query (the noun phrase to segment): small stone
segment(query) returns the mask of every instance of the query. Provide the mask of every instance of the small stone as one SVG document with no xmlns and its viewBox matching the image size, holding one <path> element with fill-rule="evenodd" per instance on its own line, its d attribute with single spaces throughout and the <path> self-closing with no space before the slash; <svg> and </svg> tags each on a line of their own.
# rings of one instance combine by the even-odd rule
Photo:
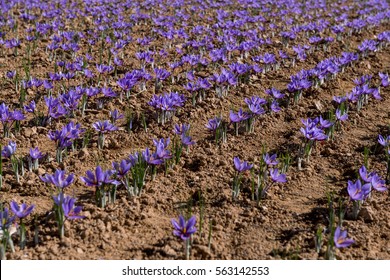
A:
<svg viewBox="0 0 390 280">
<path fill-rule="evenodd" d="M 249 209 L 245 209 L 242 214 L 242 216 L 247 217 L 251 216 L 251 211 Z"/>
<path fill-rule="evenodd" d="M 219 162 L 219 166 L 227 166 L 228 164 L 226 160 L 220 160 Z"/>
<path fill-rule="evenodd" d="M 52 254 L 57 255 L 59 251 L 57 246 L 54 246 L 49 249 L 49 250 Z"/>
<path fill-rule="evenodd" d="M 82 213 L 83 217 L 84 215 L 86 219 L 91 219 L 91 215 L 92 216 L 90 212 L 91 211 L 83 211 Z"/>
<path fill-rule="evenodd" d="M 87 148 L 84 148 L 80 150 L 78 154 L 78 156 L 80 159 L 85 158 L 87 158 L 89 156 L 89 152 L 88 152 Z"/>
<path fill-rule="evenodd" d="M 41 253 L 45 251 L 46 250 L 45 247 L 41 246 L 38 246 L 35 250 L 37 251 L 35 252 Z"/>
<path fill-rule="evenodd" d="M 112 148 L 117 149 L 115 148 L 120 148 L 120 146 L 119 142 L 114 139 L 111 139 L 111 141 L 109 147 Z"/>
<path fill-rule="evenodd" d="M 193 250 L 197 252 L 201 257 L 201 259 L 210 259 L 212 257 L 209 249 L 208 246 L 202 245 L 197 245 L 193 247 Z"/>
<path fill-rule="evenodd" d="M 25 182 L 25 186 L 27 186 L 27 187 L 35 185 L 35 181 L 33 180 L 29 180 Z"/>
<path fill-rule="evenodd" d="M 176 252 L 171 246 L 167 245 L 163 247 L 163 250 L 167 255 L 174 256 L 178 254 Z"/>
<path fill-rule="evenodd" d="M 227 212 L 226 215 L 227 220 L 228 219 L 232 219 L 233 217 L 233 216 L 231 212 Z"/>
<path fill-rule="evenodd" d="M 46 172 L 46 170 L 42 168 L 39 167 L 37 170 L 38 175 L 40 176 L 45 174 Z"/>
<path fill-rule="evenodd" d="M 335 154 L 335 151 L 332 149 L 328 147 L 329 148 L 326 148 L 323 154 L 326 156 L 329 156 Z"/>
<path fill-rule="evenodd" d="M 104 232 L 106 229 L 104 222 L 102 220 L 98 220 L 97 223 L 97 228 L 100 232 Z"/>
<path fill-rule="evenodd" d="M 359 217 L 361 217 L 364 221 L 369 223 L 374 221 L 374 214 L 372 208 L 368 206 L 366 206 L 361 209 L 359 213 Z"/>
<path fill-rule="evenodd" d="M 23 127 L 21 132 L 23 136 L 25 136 L 27 138 L 31 138 L 33 134 L 34 135 L 37 134 L 37 128 L 35 127 Z"/>
<path fill-rule="evenodd" d="M 60 244 L 65 247 L 71 247 L 71 239 L 69 238 L 64 237 Z"/>
<path fill-rule="evenodd" d="M 148 215 L 145 213 L 141 213 L 140 217 L 141 217 L 142 220 L 144 220 L 148 218 Z"/>
<path fill-rule="evenodd" d="M 51 240 L 51 236 L 49 235 L 44 235 L 43 238 L 46 242 L 47 241 Z"/>
<path fill-rule="evenodd" d="M 223 231 L 224 230 L 223 226 L 218 224 L 219 225 L 215 225 L 213 229 L 216 231 Z"/>
<path fill-rule="evenodd" d="M 84 254 L 84 252 L 81 248 L 77 248 L 76 250 L 78 254 Z"/>
</svg>

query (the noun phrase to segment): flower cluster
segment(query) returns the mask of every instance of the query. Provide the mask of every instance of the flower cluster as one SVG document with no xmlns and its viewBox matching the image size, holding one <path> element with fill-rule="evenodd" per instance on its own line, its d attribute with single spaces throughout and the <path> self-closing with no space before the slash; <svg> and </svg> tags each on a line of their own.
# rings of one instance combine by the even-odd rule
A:
<svg viewBox="0 0 390 280">
<path fill-rule="evenodd" d="M 57 162 L 62 162 L 62 154 L 64 150 L 73 145 L 74 141 L 80 137 L 85 131 L 85 129 L 82 129 L 80 124 L 76 124 L 73 122 L 69 122 L 68 124 L 64 126 L 61 130 L 49 131 L 48 136 L 49 139 L 56 142 L 57 148 L 56 156 Z"/>
<path fill-rule="evenodd" d="M 360 179 L 355 182 L 349 181 L 348 182 L 347 190 L 351 200 L 352 200 L 354 205 L 353 208 L 353 216 L 355 220 L 358 216 L 362 203 L 370 196 L 372 191 L 375 190 L 381 192 L 387 191 L 389 189 L 385 185 L 385 181 L 375 172 L 368 172 L 366 167 L 363 165 L 359 170 Z"/>
<path fill-rule="evenodd" d="M 10 130 L 15 122 L 17 122 L 25 119 L 25 117 L 21 111 L 19 110 L 15 110 L 11 111 L 8 106 L 3 103 L 1 104 L 0 105 L 0 120 L 2 124 L 3 128 L 3 133 L 4 137 L 9 137 Z"/>
<path fill-rule="evenodd" d="M 176 110 L 184 105 L 186 99 L 183 95 L 176 92 L 172 92 L 170 93 L 166 93 L 162 95 L 153 95 L 152 99 L 148 102 L 149 105 L 158 111 L 158 122 L 163 124 L 167 121 L 174 115 Z"/>
</svg>

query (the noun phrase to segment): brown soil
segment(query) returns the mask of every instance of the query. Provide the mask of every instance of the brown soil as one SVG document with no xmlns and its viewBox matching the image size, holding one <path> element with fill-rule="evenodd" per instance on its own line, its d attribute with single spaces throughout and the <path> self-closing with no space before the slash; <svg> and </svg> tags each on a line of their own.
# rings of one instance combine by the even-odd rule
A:
<svg viewBox="0 0 390 280">
<path fill-rule="evenodd" d="M 342 197 L 350 209 L 346 188 L 348 180 L 357 180 L 356 172 L 363 163 L 363 148 L 369 147 L 369 169 L 385 175 L 386 163 L 377 143 L 378 134 L 389 135 L 390 87 L 381 89 L 382 101 L 372 100 L 359 112 L 352 108 L 349 113 L 349 119 L 335 135 L 334 140 L 320 143 L 313 152 L 309 163 L 304 162 L 302 172 L 297 169 L 297 153 L 303 139 L 299 130 L 303 118 L 325 115 L 332 107 L 332 97 L 346 94 L 354 86 L 353 80 L 365 74 L 375 75 L 379 72 L 390 72 L 390 47 L 371 54 L 320 87 L 306 92 L 297 105 L 283 106 L 281 112 L 264 115 L 256 125 L 254 134 L 241 131 L 237 137 L 230 126 L 226 143 L 216 144 L 205 127 L 207 120 L 219 115 L 228 119 L 230 109 L 244 107 L 244 98 L 256 95 L 265 96 L 264 90 L 271 87 L 285 89 L 291 75 L 314 66 L 324 58 L 339 55 L 342 51 L 353 50 L 365 39 L 374 39 L 377 34 L 390 28 L 390 23 L 382 23 L 378 29 L 368 29 L 341 42 L 333 42 L 328 51 L 316 51 L 294 67 L 286 67 L 260 75 L 253 75 L 250 83 L 232 88 L 227 98 L 219 99 L 211 89 L 205 100 L 193 107 L 189 97 L 184 108 L 165 125 L 159 124 L 147 103 L 154 93 L 153 81 L 147 82 L 147 90 L 120 102 L 118 98 L 106 103 L 103 109 L 98 108 L 91 99 L 84 117 L 77 113 L 73 120 L 90 130 L 94 121 L 109 119 L 108 111 L 116 108 L 123 113 L 130 108 L 140 117 L 143 112 L 147 117 L 147 131 L 143 130 L 139 120 L 135 120 L 133 132 L 128 133 L 122 120 L 119 131 L 108 133 L 103 151 L 97 148 L 97 136 L 95 131 L 88 148 L 68 153 L 61 164 L 55 163 L 55 144 L 46 137 L 49 130 L 58 129 L 69 121 L 61 117 L 45 127 L 33 127 L 30 114 L 22 123 L 21 131 L 0 140 L 4 146 L 10 139 L 17 142 L 17 156 L 27 156 L 30 147 L 38 146 L 40 150 L 50 155 L 50 159 L 41 163 L 38 172 L 26 172 L 18 184 L 7 161 L 3 163 L 4 184 L 0 192 L 0 200 L 7 208 L 11 200 L 36 205 L 33 215 L 27 219 L 27 246 L 23 251 L 16 246 L 16 253 L 7 252 L 7 259 L 183 259 L 183 242 L 172 234 L 171 219 L 190 212 L 196 216 L 198 232 L 192 237 L 191 259 L 323 259 L 329 233 L 325 233 L 321 253 L 316 253 L 314 240 L 317 229 L 329 227 L 327 195 L 332 193 L 337 216 L 337 200 Z M 189 123 L 196 144 L 183 154 L 181 161 L 166 173 L 160 168 L 154 181 L 149 175 L 142 196 L 130 198 L 122 187 L 118 191 L 116 203 L 101 209 L 95 205 L 92 188 L 85 186 L 79 178 L 88 170 L 94 170 L 98 161 L 105 168 L 136 151 L 153 147 L 152 139 L 173 136 L 172 130 L 175 123 Z M 337 259 L 390 259 L 390 200 L 389 193 L 376 193 L 365 203 L 361 216 L 356 220 L 345 218 L 343 226 L 355 242 L 351 247 L 336 251 Z M 243 189 L 238 199 L 232 201 L 231 188 L 234 171 L 233 157 L 237 156 L 258 166 L 264 144 L 268 152 L 281 154 L 288 152 L 293 159 L 287 174 L 288 183 L 282 185 L 275 185 L 259 206 L 251 199 L 249 175 L 245 177 Z M 76 205 L 82 205 L 85 219 L 66 222 L 64 241 L 58 238 L 56 223 L 50 214 L 53 204 L 51 196 L 54 189 L 42 182 L 38 175 L 52 174 L 58 167 L 76 175 L 76 181 L 66 192 L 77 197 Z M 42 78 L 55 69 L 45 50 L 48 40 L 40 40 L 32 57 L 31 76 Z M 1 72 L 16 69 L 23 74 L 23 59 L 26 42 L 22 41 L 18 56 L 14 57 L 9 50 L 4 48 L 0 57 Z M 0 100 L 12 108 L 18 107 L 18 95 L 10 81 L 4 78 L 0 91 Z M 125 64 L 118 69 L 123 73 L 140 67 L 134 56 L 137 44 L 133 42 L 124 50 Z M 162 91 L 178 91 L 190 96 L 184 89 L 184 81 L 174 85 L 166 82 Z M 98 61 L 98 46 L 94 46 L 90 70 Z M 281 43 L 276 43 L 261 52 L 273 52 L 283 48 Z M 135 34 L 146 34 L 149 26 L 134 26 Z M 34 90 L 28 91 L 26 104 L 39 94 Z M 43 94 L 38 99 L 38 108 L 45 110 Z M 120 91 L 112 74 L 110 84 L 116 91 Z M 213 66 L 202 70 L 207 77 L 213 73 Z M 38 230 L 39 243 L 33 241 L 34 229 Z M 295 43 L 303 44 L 308 40 L 302 35 Z M 81 84 L 81 77 L 70 82 L 73 86 Z M 80 53 L 85 54 L 87 45 L 85 41 Z M 28 26 L 21 22 L 20 33 Z M 14 243 L 18 243 L 19 235 L 13 235 Z M 151 44 L 159 47 L 160 41 L 156 40 Z M 209 230 L 211 226 L 211 241 L 209 247 Z M 181 70 L 184 74 L 190 69 L 185 67 Z M 171 60 L 173 53 L 164 59 Z"/>
</svg>

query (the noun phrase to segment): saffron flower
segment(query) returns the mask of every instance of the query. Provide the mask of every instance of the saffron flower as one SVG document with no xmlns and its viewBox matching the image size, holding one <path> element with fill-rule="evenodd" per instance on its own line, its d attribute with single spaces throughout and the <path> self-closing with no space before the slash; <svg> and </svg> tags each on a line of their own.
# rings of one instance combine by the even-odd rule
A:
<svg viewBox="0 0 390 280">
<path fill-rule="evenodd" d="M 15 216 L 10 217 L 12 216 L 9 215 L 9 211 L 6 207 L 3 211 L 0 211 L 0 241 L 4 236 L 4 232 L 9 230 L 10 226 L 11 226 L 15 219 Z"/>
<path fill-rule="evenodd" d="M 190 128 L 190 125 L 189 124 L 185 124 L 179 125 L 180 124 L 175 124 L 173 132 L 177 135 L 187 135 Z"/>
<path fill-rule="evenodd" d="M 196 222 L 196 218 L 197 217 L 193 216 L 187 221 L 185 219 L 181 214 L 178 221 L 174 219 L 170 220 L 174 228 L 173 233 L 175 236 L 179 237 L 183 240 L 186 240 L 190 238 L 192 234 L 194 234 L 197 230 L 195 226 Z"/>
<path fill-rule="evenodd" d="M 284 174 L 279 174 L 279 170 L 277 169 L 271 169 L 270 171 L 270 175 L 273 181 L 279 183 L 283 183 L 287 182 L 286 175 Z"/>
<path fill-rule="evenodd" d="M 20 236 L 20 248 L 23 250 L 26 244 L 26 230 L 25 225 L 23 219 L 29 215 L 33 210 L 35 208 L 35 204 L 28 207 L 27 204 L 23 203 L 19 206 L 18 203 L 14 201 L 13 200 L 10 204 L 11 211 L 20 219 L 20 228 L 19 232 Z"/>
<path fill-rule="evenodd" d="M 387 148 L 387 153 L 390 154 L 390 135 L 385 137 L 384 138 L 381 134 L 380 136 L 379 134 L 378 139 L 379 144 L 386 148 Z"/>
<path fill-rule="evenodd" d="M 270 156 L 267 152 L 265 155 L 263 155 L 264 162 L 268 165 L 276 165 L 280 162 L 277 159 L 277 154 L 274 154 Z"/>
<path fill-rule="evenodd" d="M 112 179 L 109 178 L 116 173 L 112 170 L 103 171 L 101 167 L 97 166 L 95 170 L 95 172 L 93 172 L 89 170 L 86 172 L 87 177 L 80 177 L 80 178 L 87 186 L 94 187 L 99 187 L 103 184 L 118 184 L 120 183 Z"/>
<path fill-rule="evenodd" d="M 376 190 L 382 192 L 387 190 L 387 187 L 385 185 L 385 180 L 382 180 L 380 176 L 376 174 L 375 173 L 372 177 L 371 182 L 372 187 Z"/>
<path fill-rule="evenodd" d="M 367 197 L 371 189 L 371 184 L 369 183 L 362 185 L 361 181 L 358 179 L 354 184 L 352 181 L 348 181 L 348 185 L 347 189 L 351 199 L 353 200 L 362 201 Z"/>
<path fill-rule="evenodd" d="M 110 131 L 114 131 L 118 128 L 109 121 L 107 120 L 104 121 L 100 121 L 96 122 L 92 125 L 95 130 L 102 134 Z"/>
<path fill-rule="evenodd" d="M 348 119 L 348 115 L 345 111 L 345 113 L 342 113 L 340 109 L 337 109 L 336 111 L 336 115 L 335 113 L 337 120 L 342 121 L 346 121 Z"/>
<path fill-rule="evenodd" d="M 190 136 L 187 136 L 183 134 L 181 136 L 181 140 L 184 147 L 187 147 L 195 144 L 195 140 L 194 142 Z"/>
<path fill-rule="evenodd" d="M 62 208 L 64 216 L 68 219 L 72 220 L 74 219 L 78 219 L 85 218 L 85 216 L 82 216 L 78 214 L 82 211 L 82 206 L 80 206 L 74 207 L 74 206 L 76 199 L 69 196 L 67 196 L 62 193 L 57 196 L 54 196 L 53 198 L 56 205 Z"/>
<path fill-rule="evenodd" d="M 115 131 L 118 129 L 116 126 L 109 121 L 107 120 L 103 121 L 100 121 L 96 122 L 92 125 L 95 130 L 99 133 L 98 138 L 98 148 L 101 149 L 104 147 L 104 140 L 105 142 L 104 134 L 108 132 Z"/>
<path fill-rule="evenodd" d="M 90 170 L 86 171 L 86 177 L 80 177 L 81 180 L 88 186 L 96 188 L 96 202 L 98 206 L 104 208 L 106 205 L 106 201 L 107 193 L 109 196 L 109 202 L 115 202 L 116 196 L 116 190 L 117 186 L 121 184 L 120 182 L 111 178 L 116 172 L 115 170 L 111 170 L 103 171 L 101 167 L 97 166 L 94 173 Z"/>
<path fill-rule="evenodd" d="M 67 196 L 63 193 L 62 192 L 57 195 L 53 196 L 54 204 L 54 210 L 56 214 L 57 223 L 60 237 L 62 240 L 64 237 L 64 233 L 65 229 L 64 225 L 66 220 L 68 219 L 70 220 L 86 218 L 85 217 L 78 214 L 81 212 L 82 208 L 81 206 L 74 207 L 74 202 L 75 204 L 76 199 L 69 196 Z"/>
<path fill-rule="evenodd" d="M 60 192 L 62 192 L 64 188 L 65 188 L 72 184 L 74 180 L 74 174 L 71 174 L 67 176 L 65 175 L 65 171 L 57 169 L 53 175 L 44 174 L 46 175 L 44 176 L 40 176 L 40 179 L 44 182 L 50 184 L 52 184 L 56 186 Z"/>
<path fill-rule="evenodd" d="M 215 117 L 215 118 L 208 120 L 208 123 L 204 126 L 208 129 L 212 131 L 216 131 L 217 129 L 221 124 L 222 119 L 219 117 Z"/>
<path fill-rule="evenodd" d="M 347 230 L 343 231 L 339 228 L 341 227 L 337 227 L 334 233 L 334 243 L 337 248 L 342 248 L 347 247 L 353 244 L 355 241 L 347 238 Z"/>
<path fill-rule="evenodd" d="M 27 204 L 23 203 L 20 205 L 18 205 L 18 203 L 14 201 L 13 200 L 10 204 L 10 208 L 15 215 L 20 219 L 22 219 L 26 217 L 32 212 L 35 207 L 35 205 L 32 205 L 28 207 Z"/>
<path fill-rule="evenodd" d="M 242 163 L 238 157 L 234 157 L 234 163 L 235 167 L 238 172 L 243 172 L 249 170 L 253 167 L 253 164 L 250 164 L 246 161 L 242 161 Z"/>
<path fill-rule="evenodd" d="M 242 108 L 241 107 L 237 113 L 235 113 L 232 111 L 230 111 L 230 118 L 231 122 L 235 123 L 243 121 L 248 119 L 250 116 L 247 112 L 243 112 Z"/>
<path fill-rule="evenodd" d="M 40 152 L 38 147 L 35 148 L 30 148 L 30 150 L 29 154 L 31 158 L 31 159 L 35 160 L 40 159 L 45 156 Z"/>
<path fill-rule="evenodd" d="M 4 146 L 3 150 L 1 152 L 2 157 L 6 158 L 10 158 L 16 151 L 16 143 L 12 141 L 9 141 L 8 145 L 6 146 Z"/>
</svg>

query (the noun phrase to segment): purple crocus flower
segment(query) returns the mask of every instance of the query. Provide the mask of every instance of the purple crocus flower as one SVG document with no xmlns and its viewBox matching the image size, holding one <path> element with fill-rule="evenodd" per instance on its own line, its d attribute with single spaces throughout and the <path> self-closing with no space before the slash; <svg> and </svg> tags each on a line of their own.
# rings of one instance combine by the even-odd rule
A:
<svg viewBox="0 0 390 280">
<path fill-rule="evenodd" d="M 381 86 L 386 87 L 388 87 L 390 85 L 390 81 L 389 76 L 387 73 L 383 73 L 379 72 L 379 75 L 381 79 Z"/>
<path fill-rule="evenodd" d="M 106 97 L 110 98 L 117 97 L 117 93 L 115 93 L 113 89 L 110 87 L 103 87 L 101 90 L 102 94 Z"/>
<path fill-rule="evenodd" d="M 323 130 L 316 127 L 316 125 L 312 120 L 308 119 L 306 124 L 304 120 L 301 121 L 305 124 L 305 127 L 304 128 L 300 128 L 300 130 L 307 139 L 311 140 L 315 140 L 319 141 L 327 139 L 328 136 L 325 134 Z"/>
<path fill-rule="evenodd" d="M 363 200 L 367 197 L 370 192 L 371 188 L 371 184 L 369 183 L 362 185 L 361 181 L 358 179 L 355 184 L 351 181 L 348 181 L 348 185 L 347 189 L 351 199 L 354 200 L 362 201 Z"/>
<path fill-rule="evenodd" d="M 4 231 L 4 230 L 8 229 L 13 222 L 14 222 L 15 218 L 15 216 L 10 217 L 8 208 L 6 208 L 2 211 L 0 211 L 0 236 L 1 238 Z"/>
<path fill-rule="evenodd" d="M 212 131 L 216 131 L 218 129 L 222 122 L 222 118 L 218 117 L 216 117 L 214 118 L 209 120 L 207 124 L 205 125 L 207 129 L 211 130 Z"/>
<path fill-rule="evenodd" d="M 35 160 L 36 159 L 40 159 L 45 156 L 39 151 L 38 147 L 34 148 L 35 149 L 31 148 L 30 147 L 30 151 L 29 154 L 31 158 L 31 159 Z"/>
<path fill-rule="evenodd" d="M 337 103 L 340 104 L 346 101 L 347 99 L 347 97 L 345 96 L 333 96 L 333 100 Z"/>
<path fill-rule="evenodd" d="M 337 119 L 337 120 L 342 121 L 346 121 L 348 118 L 348 114 L 346 113 L 342 114 L 340 109 L 337 109 L 335 114 Z"/>
<path fill-rule="evenodd" d="M 339 228 L 341 227 L 337 227 L 334 233 L 334 245 L 338 248 L 342 248 L 347 247 L 354 243 L 355 241 L 351 239 L 347 239 L 347 230 L 343 231 Z"/>
<path fill-rule="evenodd" d="M 36 104 L 34 100 L 33 100 L 29 103 L 31 104 L 25 105 L 23 107 L 25 111 L 30 113 L 34 113 L 36 108 Z"/>
<path fill-rule="evenodd" d="M 78 214 L 82 211 L 82 206 L 80 206 L 74 207 L 74 206 L 76 199 L 69 196 L 65 195 L 61 193 L 57 196 L 53 196 L 54 202 L 57 206 L 62 208 L 64 216 L 68 219 L 72 220 L 85 218 L 86 217 Z"/>
<path fill-rule="evenodd" d="M 87 186 L 94 187 L 99 187 L 103 184 L 112 184 L 117 185 L 121 184 L 117 181 L 110 178 L 115 172 L 114 170 L 110 170 L 104 171 L 103 170 L 100 166 L 96 166 L 95 172 L 93 172 L 89 170 L 86 171 L 86 177 L 80 177 L 80 178 Z"/>
<path fill-rule="evenodd" d="M 65 171 L 63 170 L 56 169 L 55 173 L 51 175 L 47 174 L 43 175 L 45 176 L 40 176 L 40 178 L 43 182 L 54 185 L 61 190 L 67 187 L 73 183 L 74 181 L 74 174 L 69 174 L 71 175 L 66 176 Z"/>
<path fill-rule="evenodd" d="M 6 158 L 10 158 L 16 151 L 16 143 L 12 141 L 9 141 L 8 145 L 4 146 L 3 150 L 1 152 L 2 157 Z"/>
<path fill-rule="evenodd" d="M 359 170 L 359 174 L 362 180 L 366 182 L 366 183 L 370 183 L 372 179 L 372 176 L 376 174 L 372 172 L 368 172 L 365 166 L 363 164 Z"/>
<path fill-rule="evenodd" d="M 15 120 L 16 121 L 20 121 L 25 119 L 25 117 L 22 113 L 22 112 L 18 110 L 10 111 L 7 105 L 4 104 L 6 103 L 2 103 L 0 106 L 0 121 L 3 125 L 3 127 L 11 127 Z"/>
<path fill-rule="evenodd" d="M 16 70 L 12 71 L 7 71 L 6 73 L 6 77 L 9 79 L 13 79 L 14 78 L 16 74 Z"/>
<path fill-rule="evenodd" d="M 114 110 L 109 112 L 110 116 L 111 119 L 114 124 L 117 120 L 124 118 L 122 117 L 124 117 L 122 113 L 121 115 L 117 109 Z"/>
<path fill-rule="evenodd" d="M 322 118 L 322 116 L 320 116 L 318 120 L 319 120 L 319 124 L 321 129 L 323 129 L 331 127 L 333 124 L 333 122 L 331 122 L 328 120 Z"/>
<path fill-rule="evenodd" d="M 376 190 L 380 192 L 382 192 L 388 190 L 386 186 L 385 185 L 385 180 L 382 180 L 380 176 L 376 174 L 375 173 L 372 177 L 371 182 L 372 187 Z"/>
<path fill-rule="evenodd" d="M 86 130 L 79 128 L 82 126 L 79 124 L 75 124 L 72 122 L 70 122 L 60 130 L 53 131 L 49 131 L 48 136 L 50 140 L 58 142 L 57 143 L 57 147 L 62 148 L 62 149 L 71 146 L 73 141 L 78 138 L 79 138 L 82 133 Z"/>
<path fill-rule="evenodd" d="M 114 131 L 118 128 L 109 121 L 107 120 L 104 121 L 100 121 L 96 122 L 92 125 L 95 130 L 101 133 L 105 133 L 110 131 Z"/>
<path fill-rule="evenodd" d="M 267 103 L 265 99 L 255 96 L 250 97 L 252 98 L 245 98 L 245 100 L 244 100 L 252 114 L 256 115 L 260 115 L 265 113 L 265 111 L 263 107 L 261 106 Z"/>
<path fill-rule="evenodd" d="M 286 175 L 284 174 L 279 174 L 279 170 L 277 169 L 271 169 L 270 172 L 271 179 L 275 182 L 280 183 L 285 183 L 287 182 Z"/>
<path fill-rule="evenodd" d="M 32 205 L 28 207 L 27 204 L 23 203 L 20 205 L 18 205 L 18 203 L 14 201 L 11 201 L 10 206 L 11 209 L 14 214 L 20 219 L 22 219 L 26 217 L 32 212 L 35 207 L 35 205 Z"/>
<path fill-rule="evenodd" d="M 277 159 L 277 154 L 274 154 L 270 156 L 267 152 L 265 155 L 263 155 L 264 162 L 268 165 L 276 165 L 280 162 Z"/>
<path fill-rule="evenodd" d="M 281 109 L 279 105 L 279 104 L 275 98 L 274 100 L 272 100 L 270 107 L 273 112 L 275 112 L 275 113 L 280 111 Z"/>
<path fill-rule="evenodd" d="M 130 170 L 132 166 L 132 164 L 131 162 L 126 160 L 122 160 L 120 163 L 114 162 L 113 161 L 112 166 L 115 171 L 118 178 L 122 178 L 126 176 L 126 175 Z"/>
<path fill-rule="evenodd" d="M 390 141 L 390 135 L 386 137 L 386 138 L 381 135 L 380 136 L 379 134 L 378 139 L 379 144 L 383 146 L 384 147 L 388 147 L 388 152 L 390 155 L 390 145 L 389 147 Z"/>
<path fill-rule="evenodd" d="M 197 230 L 195 226 L 196 222 L 196 218 L 197 217 L 193 216 L 187 221 L 185 219 L 181 214 L 178 221 L 174 219 L 170 220 L 174 228 L 173 233 L 175 236 L 179 237 L 183 240 L 186 240 L 190 238 L 192 234 L 194 234 Z"/>
<path fill-rule="evenodd" d="M 157 80 L 164 80 L 168 78 L 171 74 L 170 72 L 164 69 L 160 68 L 154 68 L 155 75 Z"/>
<path fill-rule="evenodd" d="M 184 147 L 187 147 L 195 144 L 195 140 L 194 142 L 190 136 L 185 136 L 187 135 L 183 134 L 181 136 L 181 141 Z"/>
<path fill-rule="evenodd" d="M 48 80 L 44 80 L 43 83 L 44 88 L 49 90 L 52 89 L 53 89 L 53 84 L 52 82 Z"/>
<path fill-rule="evenodd" d="M 151 164 L 158 165 L 164 163 L 166 159 L 168 159 L 172 157 L 171 153 L 170 151 L 166 149 L 170 142 L 170 138 L 165 139 L 155 140 L 153 140 L 154 144 L 156 147 L 156 152 L 152 154 L 148 161 L 147 162 Z"/>
<path fill-rule="evenodd" d="M 250 116 L 247 112 L 243 112 L 242 108 L 241 107 L 237 113 L 235 113 L 232 111 L 230 111 L 230 120 L 235 123 L 243 121 L 248 119 Z"/>
<path fill-rule="evenodd" d="M 253 164 L 250 164 L 246 161 L 242 161 L 242 163 L 238 157 L 234 157 L 234 159 L 233 159 L 235 167 L 238 172 L 243 172 L 249 170 L 253 167 Z"/>
<path fill-rule="evenodd" d="M 272 96 L 276 99 L 280 99 L 284 97 L 285 95 L 283 94 L 278 90 L 274 88 L 270 88 L 272 89 L 268 89 L 264 92 L 267 92 L 265 93 Z"/>
<path fill-rule="evenodd" d="M 190 125 L 189 124 L 185 124 L 179 125 L 180 124 L 175 124 L 173 132 L 178 135 L 187 135 L 188 132 L 190 128 Z"/>
<path fill-rule="evenodd" d="M 84 70 L 83 72 L 85 77 L 90 79 L 94 77 L 94 75 L 92 71 L 88 69 L 84 69 Z"/>
</svg>

